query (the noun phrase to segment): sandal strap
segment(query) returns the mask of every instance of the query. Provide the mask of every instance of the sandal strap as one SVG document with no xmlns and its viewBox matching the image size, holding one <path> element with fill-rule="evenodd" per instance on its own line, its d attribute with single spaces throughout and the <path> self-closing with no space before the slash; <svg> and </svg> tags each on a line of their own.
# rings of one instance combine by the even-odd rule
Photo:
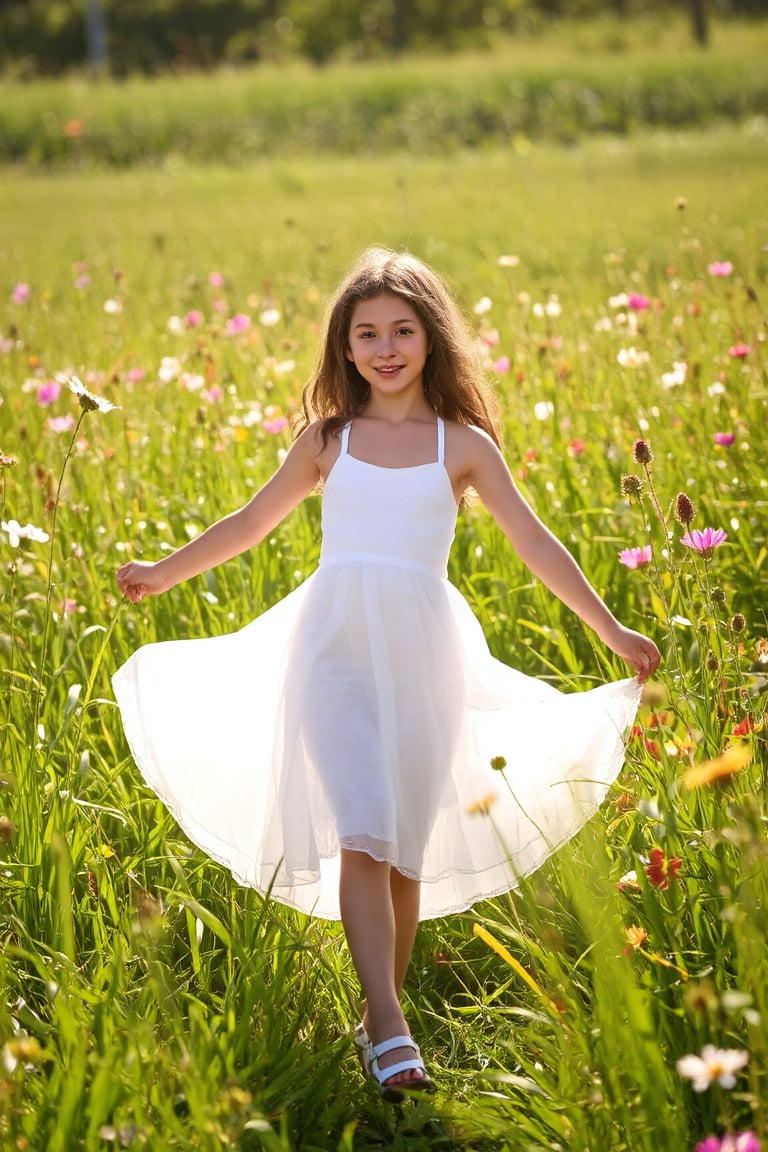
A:
<svg viewBox="0 0 768 1152">
<path fill-rule="evenodd" d="M 377 1058 L 399 1047 L 408 1047 L 412 1049 L 420 1056 L 419 1048 L 411 1036 L 401 1035 L 381 1042 L 372 1046 L 373 1055 Z"/>
<path fill-rule="evenodd" d="M 419 1059 L 408 1059 L 383 1068 L 379 1066 L 376 1060 L 372 1065 L 372 1070 L 373 1074 L 380 1085 L 384 1085 L 393 1077 L 402 1072 L 410 1070 L 417 1070 L 422 1071 L 426 1077 L 426 1070 L 423 1062 Z M 409 1087 L 411 1084 L 403 1084 L 402 1087 Z M 420 1081 L 414 1081 L 417 1085 Z"/>
</svg>

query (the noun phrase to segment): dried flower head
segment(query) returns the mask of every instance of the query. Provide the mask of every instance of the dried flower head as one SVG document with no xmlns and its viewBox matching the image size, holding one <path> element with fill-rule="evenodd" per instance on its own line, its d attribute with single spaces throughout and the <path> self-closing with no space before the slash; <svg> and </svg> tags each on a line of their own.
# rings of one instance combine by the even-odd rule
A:
<svg viewBox="0 0 768 1152">
<path fill-rule="evenodd" d="M 723 589 L 717 586 L 710 591 L 710 599 L 712 604 L 718 605 L 722 605 L 726 603 L 726 595 Z"/>
<path fill-rule="evenodd" d="M 639 439 L 634 443 L 633 452 L 633 457 L 636 463 L 645 466 L 649 465 L 653 460 L 654 457 L 649 442 L 643 439 Z"/>
<path fill-rule="evenodd" d="M 622 495 L 629 501 L 635 498 L 639 499 L 642 493 L 644 482 L 642 478 L 633 474 L 626 474 L 621 476 L 620 486 Z"/>
<path fill-rule="evenodd" d="M 718 659 L 713 652 L 708 652 L 705 663 L 708 671 L 713 672 L 717 672 L 719 668 L 719 663 Z"/>
<path fill-rule="evenodd" d="M 746 623 L 744 615 L 739 612 L 732 617 L 730 624 L 731 628 L 734 633 L 740 633 L 744 630 Z"/>
<path fill-rule="evenodd" d="M 675 502 L 675 516 L 682 525 L 687 527 L 692 523 L 696 515 L 696 507 L 686 493 L 680 492 L 677 496 Z"/>
</svg>

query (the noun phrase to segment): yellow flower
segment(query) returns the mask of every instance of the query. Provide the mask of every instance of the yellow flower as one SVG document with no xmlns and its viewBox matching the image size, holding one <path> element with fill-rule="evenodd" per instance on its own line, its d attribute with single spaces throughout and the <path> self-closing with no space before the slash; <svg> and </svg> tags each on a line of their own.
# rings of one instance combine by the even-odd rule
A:
<svg viewBox="0 0 768 1152">
<path fill-rule="evenodd" d="M 752 754 L 749 748 L 743 744 L 734 744 L 728 748 L 718 757 L 693 766 L 684 773 L 683 779 L 688 788 L 696 788 L 733 774 L 749 764 L 752 759 Z"/>
<path fill-rule="evenodd" d="M 634 925 L 625 929 L 625 934 L 628 944 L 634 949 L 639 950 L 647 938 L 648 934 L 646 930 L 641 926 Z"/>
<path fill-rule="evenodd" d="M 472 815 L 481 815 L 485 816 L 489 815 L 492 807 L 496 803 L 498 796 L 494 793 L 488 793 L 472 803 L 466 809 L 467 814 Z"/>
</svg>

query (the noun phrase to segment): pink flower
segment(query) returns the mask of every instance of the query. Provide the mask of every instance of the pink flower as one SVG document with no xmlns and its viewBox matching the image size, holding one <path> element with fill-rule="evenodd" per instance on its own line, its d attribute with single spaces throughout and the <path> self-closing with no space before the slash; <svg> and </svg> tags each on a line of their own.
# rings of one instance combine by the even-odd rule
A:
<svg viewBox="0 0 768 1152">
<path fill-rule="evenodd" d="M 264 430 L 273 434 L 278 434 L 288 428 L 289 422 L 285 416 L 279 416 L 275 418 L 264 420 L 262 424 Z"/>
<path fill-rule="evenodd" d="M 63 433 L 71 431 L 75 425 L 75 419 L 71 413 L 64 414 L 66 415 L 50 417 L 47 422 L 50 430 L 56 433 Z"/>
<path fill-rule="evenodd" d="M 73 598 L 66 598 L 63 602 L 62 606 L 63 614 L 67 616 L 72 614 L 78 610 L 78 604 Z"/>
<path fill-rule="evenodd" d="M 697 1143 L 695 1152 L 760 1152 L 760 1142 L 753 1132 L 748 1130 L 738 1134 L 726 1134 L 721 1140 L 714 1136 L 710 1136 L 704 1141 Z"/>
<path fill-rule="evenodd" d="M 186 314 L 185 323 L 188 328 L 195 328 L 201 325 L 204 319 L 202 312 L 193 308 Z"/>
<path fill-rule="evenodd" d="M 698 552 L 706 559 L 710 559 L 716 548 L 722 544 L 727 538 L 725 530 L 708 527 L 702 530 L 692 529 L 685 533 L 681 538 L 681 544 Z"/>
<path fill-rule="evenodd" d="M 57 380 L 48 380 L 40 386 L 37 392 L 37 402 L 39 406 L 46 407 L 55 402 L 60 398 L 61 387 Z"/>
<path fill-rule="evenodd" d="M 717 445 L 723 447 L 730 447 L 735 441 L 735 433 L 718 432 L 714 434 L 714 440 Z"/>
<path fill-rule="evenodd" d="M 209 403 L 213 403 L 222 399 L 223 392 L 220 386 L 216 385 L 215 384 L 199 393 L 202 399 Z"/>
<path fill-rule="evenodd" d="M 569 453 L 572 457 L 576 457 L 580 455 L 585 451 L 586 445 L 583 440 L 576 438 L 569 443 L 568 448 Z"/>
<path fill-rule="evenodd" d="M 132 383 L 139 383 L 144 379 L 146 374 L 144 370 L 138 367 L 135 367 L 128 370 L 128 380 Z"/>
<path fill-rule="evenodd" d="M 209 273 L 208 282 L 212 287 L 221 288 L 224 283 L 224 276 L 219 272 L 216 271 Z"/>
<path fill-rule="evenodd" d="M 74 281 L 74 287 L 79 290 L 84 290 L 88 288 L 90 284 L 90 277 L 87 273 L 79 274 Z"/>
<path fill-rule="evenodd" d="M 635 547 L 622 550 L 619 554 L 619 561 L 628 568 L 633 570 L 641 567 L 650 562 L 652 555 L 652 548 L 650 544 L 643 547 Z"/>
<path fill-rule="evenodd" d="M 492 370 L 497 373 L 503 374 L 509 371 L 511 366 L 511 362 L 509 356 L 501 356 L 492 364 Z"/>
<path fill-rule="evenodd" d="M 251 322 L 250 317 L 245 314 L 237 313 L 226 322 L 225 329 L 226 335 L 234 335 L 246 331 L 250 326 Z"/>
<path fill-rule="evenodd" d="M 650 303 L 648 296 L 633 292 L 628 294 L 627 305 L 631 310 L 638 311 L 648 310 Z"/>
<path fill-rule="evenodd" d="M 11 294 L 11 299 L 14 304 L 24 304 L 30 299 L 31 291 L 29 284 L 22 282 L 18 282 L 14 287 Z"/>
<path fill-rule="evenodd" d="M 729 347 L 728 352 L 729 356 L 736 359 L 744 359 L 751 353 L 751 346 L 743 342 L 739 342 Z"/>
<path fill-rule="evenodd" d="M 711 275 L 715 277 L 726 277 L 732 274 L 733 268 L 732 262 L 728 261 L 717 261 L 710 263 L 708 270 Z"/>
</svg>

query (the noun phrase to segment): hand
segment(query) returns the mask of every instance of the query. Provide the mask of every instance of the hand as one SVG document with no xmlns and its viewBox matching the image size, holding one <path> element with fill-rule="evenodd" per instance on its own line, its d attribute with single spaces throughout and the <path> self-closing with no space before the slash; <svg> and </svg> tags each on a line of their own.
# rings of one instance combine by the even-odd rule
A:
<svg viewBox="0 0 768 1152">
<path fill-rule="evenodd" d="M 162 562 L 129 561 L 117 571 L 116 578 L 119 591 L 132 603 L 139 603 L 145 595 L 155 595 L 165 591 L 172 586 L 163 576 Z"/>
<path fill-rule="evenodd" d="M 618 655 L 638 671 L 638 681 L 642 684 L 657 670 L 661 658 L 659 650 L 653 641 L 641 634 L 619 625 L 615 633 L 610 636 L 604 638 L 608 646 Z"/>
</svg>

